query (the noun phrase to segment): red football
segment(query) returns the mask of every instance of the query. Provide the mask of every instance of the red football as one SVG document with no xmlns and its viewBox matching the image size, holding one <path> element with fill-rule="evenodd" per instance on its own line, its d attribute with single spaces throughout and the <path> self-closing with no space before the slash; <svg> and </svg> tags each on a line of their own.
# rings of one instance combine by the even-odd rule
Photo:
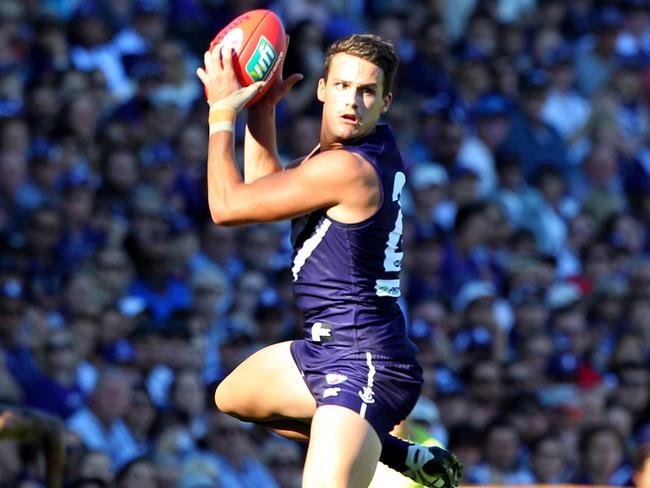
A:
<svg viewBox="0 0 650 488">
<path fill-rule="evenodd" d="M 262 9 L 249 11 L 237 17 L 219 32 L 208 46 L 210 51 L 216 47 L 229 46 L 235 50 L 233 65 L 238 79 L 242 86 L 247 86 L 257 81 L 266 80 L 268 84 L 246 106 L 252 105 L 269 89 L 275 79 L 279 75 L 286 52 L 286 38 L 284 26 L 276 14 L 268 10 Z"/>
</svg>

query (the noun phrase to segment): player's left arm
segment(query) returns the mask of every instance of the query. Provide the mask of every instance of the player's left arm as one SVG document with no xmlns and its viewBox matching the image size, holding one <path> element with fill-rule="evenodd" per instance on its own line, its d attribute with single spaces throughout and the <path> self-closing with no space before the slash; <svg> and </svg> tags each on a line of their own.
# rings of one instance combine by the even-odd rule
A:
<svg viewBox="0 0 650 488">
<path fill-rule="evenodd" d="M 282 169 L 280 158 L 277 147 L 276 126 L 276 106 L 292 87 L 297 82 L 303 78 L 302 74 L 292 74 L 285 80 L 282 75 L 284 58 L 279 66 L 280 74 L 264 96 L 249 108 L 244 144 L 244 181 L 249 184 L 259 178 Z"/>
</svg>

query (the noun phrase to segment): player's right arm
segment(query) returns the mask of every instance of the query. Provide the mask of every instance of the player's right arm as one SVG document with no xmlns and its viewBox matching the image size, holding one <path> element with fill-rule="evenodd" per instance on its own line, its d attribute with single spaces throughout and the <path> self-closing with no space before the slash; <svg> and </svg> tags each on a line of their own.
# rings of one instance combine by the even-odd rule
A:
<svg viewBox="0 0 650 488">
<path fill-rule="evenodd" d="M 371 165 L 360 156 L 344 150 L 334 150 L 323 152 L 295 167 L 272 173 L 249 183 L 243 182 L 237 174 L 232 153 L 228 148 L 227 133 L 219 132 L 210 138 L 208 162 L 208 200 L 211 216 L 215 223 L 228 226 L 289 219 L 322 208 L 337 208 L 338 215 L 352 222 L 362 221 L 376 211 L 380 200 L 380 191 L 377 175 Z"/>
</svg>

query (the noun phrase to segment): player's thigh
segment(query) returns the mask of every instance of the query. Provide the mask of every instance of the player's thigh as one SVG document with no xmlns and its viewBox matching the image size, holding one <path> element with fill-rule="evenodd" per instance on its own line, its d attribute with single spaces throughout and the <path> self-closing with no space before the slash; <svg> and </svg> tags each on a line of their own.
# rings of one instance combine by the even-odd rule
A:
<svg viewBox="0 0 650 488">
<path fill-rule="evenodd" d="M 304 380 L 291 354 L 290 341 L 268 346 L 254 353 L 233 370 L 218 386 L 215 393 L 215 403 L 222 412 L 244 419 L 255 421 L 273 420 L 280 418 L 311 419 L 316 409 L 315 401 Z"/>
<path fill-rule="evenodd" d="M 371 482 L 381 451 L 381 441 L 372 426 L 356 412 L 343 406 L 333 405 L 325 405 L 318 408 L 312 420 L 310 440 L 303 477 L 303 488 L 366 488 Z"/>
</svg>

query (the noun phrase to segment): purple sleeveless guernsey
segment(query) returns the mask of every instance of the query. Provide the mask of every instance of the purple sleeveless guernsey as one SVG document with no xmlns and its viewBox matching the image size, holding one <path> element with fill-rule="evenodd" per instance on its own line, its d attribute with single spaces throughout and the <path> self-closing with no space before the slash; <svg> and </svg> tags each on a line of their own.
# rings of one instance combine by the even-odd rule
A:
<svg viewBox="0 0 650 488">
<path fill-rule="evenodd" d="M 395 357 L 415 356 L 417 348 L 407 336 L 404 317 L 397 303 L 400 292 L 399 274 L 403 257 L 402 244 L 402 214 L 399 201 L 399 195 L 406 181 L 403 163 L 392 132 L 388 125 L 379 124 L 374 132 L 343 148 L 362 155 L 375 169 L 381 183 L 381 205 L 375 214 L 361 223 L 345 224 L 329 218 L 323 208 L 292 221 L 293 264 L 292 269 L 295 300 L 305 317 L 305 337 L 308 342 L 347 353 L 369 351 Z"/>
</svg>

